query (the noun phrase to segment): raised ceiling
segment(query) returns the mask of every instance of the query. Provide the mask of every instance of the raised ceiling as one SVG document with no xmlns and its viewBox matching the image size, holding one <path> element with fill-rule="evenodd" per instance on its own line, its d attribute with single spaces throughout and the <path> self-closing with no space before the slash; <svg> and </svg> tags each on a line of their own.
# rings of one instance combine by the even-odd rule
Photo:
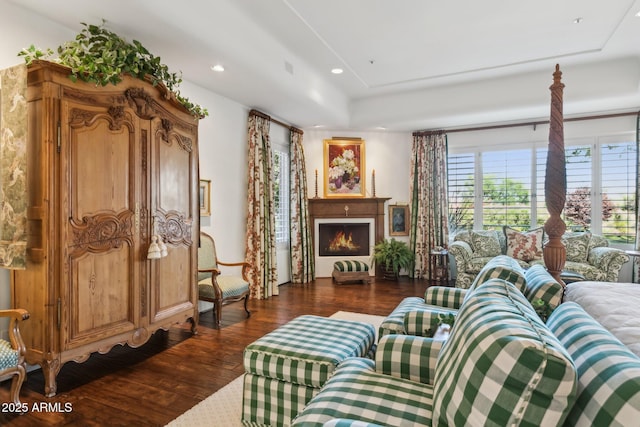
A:
<svg viewBox="0 0 640 427">
<path fill-rule="evenodd" d="M 405 131 L 537 119 L 548 115 L 549 91 L 555 64 L 559 63 L 564 73 L 566 115 L 578 115 L 636 110 L 640 107 L 640 17 L 640 0 L 577 0 L 522 2 L 503 0 L 472 1 L 392 0 L 195 0 L 180 2 L 165 0 L 113 0 L 100 2 L 81 0 L 5 0 L 69 28 L 70 37 L 81 29 L 80 22 L 98 23 L 105 18 L 108 28 L 126 38 L 139 40 L 173 69 L 182 70 L 184 79 L 303 128 L 319 125 L 331 129 L 369 130 L 379 128 Z M 224 73 L 212 73 L 210 66 L 221 63 L 225 68 Z M 329 73 L 336 66 L 345 70 L 340 76 Z"/>
</svg>

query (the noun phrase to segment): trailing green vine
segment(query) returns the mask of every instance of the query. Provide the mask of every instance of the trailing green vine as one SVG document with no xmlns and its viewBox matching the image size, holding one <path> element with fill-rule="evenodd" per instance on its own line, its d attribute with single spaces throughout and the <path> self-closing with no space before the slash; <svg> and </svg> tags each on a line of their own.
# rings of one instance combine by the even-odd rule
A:
<svg viewBox="0 0 640 427">
<path fill-rule="evenodd" d="M 191 102 L 185 97 L 181 96 L 177 88 L 182 82 L 181 73 L 171 73 L 167 66 L 161 63 L 161 58 L 153 55 L 136 39 L 131 44 L 113 32 L 106 29 L 104 20 L 101 25 L 89 25 L 85 23 L 81 23 L 84 27 L 74 40 L 66 42 L 57 48 L 58 59 L 51 59 L 55 53 L 50 49 L 42 50 L 32 45 L 18 53 L 28 65 L 35 60 L 51 60 L 71 68 L 70 78 L 74 81 L 81 80 L 103 86 L 120 83 L 123 73 L 144 80 L 148 75 L 154 85 L 161 83 L 176 96 L 177 100 L 196 117 L 201 118 L 208 115 L 208 111 L 200 106 Z"/>
</svg>

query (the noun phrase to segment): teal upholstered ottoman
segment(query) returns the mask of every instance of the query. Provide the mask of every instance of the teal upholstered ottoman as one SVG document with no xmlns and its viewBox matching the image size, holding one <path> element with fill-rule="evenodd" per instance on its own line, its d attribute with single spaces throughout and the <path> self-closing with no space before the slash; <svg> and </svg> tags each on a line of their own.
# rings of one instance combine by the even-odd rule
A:
<svg viewBox="0 0 640 427">
<path fill-rule="evenodd" d="M 341 261 L 336 261 L 333 266 L 332 276 L 336 283 L 341 283 L 359 281 L 366 283 L 370 283 L 371 279 L 369 272 L 369 265 L 365 262 L 354 260 L 345 260 Z"/>
<path fill-rule="evenodd" d="M 333 373 L 338 364 L 349 357 L 362 357 L 367 355 L 375 340 L 374 326 L 366 323 L 305 315 L 293 320 L 247 346 L 244 351 L 244 361 L 245 375 L 244 380 L 242 421 L 244 425 L 282 426 L 287 425 L 319 390 Z"/>
</svg>

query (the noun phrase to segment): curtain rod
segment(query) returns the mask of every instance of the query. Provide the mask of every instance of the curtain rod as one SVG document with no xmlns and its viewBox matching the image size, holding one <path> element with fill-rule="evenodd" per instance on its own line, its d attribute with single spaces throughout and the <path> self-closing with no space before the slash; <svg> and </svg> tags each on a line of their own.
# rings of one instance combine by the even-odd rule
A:
<svg viewBox="0 0 640 427">
<path fill-rule="evenodd" d="M 533 126 L 549 124 L 549 120 L 542 121 L 536 121 L 530 122 L 499 125 L 492 125 L 475 127 L 451 129 L 449 130 L 435 130 L 417 131 L 413 133 L 413 136 L 427 136 L 442 133 L 449 133 L 464 132 L 484 130 L 489 130 L 525 126 Z M 619 117 L 626 116 L 636 116 L 640 115 L 640 111 L 636 112 L 616 113 L 609 114 L 570 118 L 565 118 L 563 122 L 567 122 Z"/>
<path fill-rule="evenodd" d="M 279 125 L 286 128 L 295 133 L 303 134 L 302 130 L 295 127 L 282 122 L 273 118 L 266 114 L 254 109 L 252 109 L 249 113 L 249 115 L 254 115 L 260 117 L 261 117 Z"/>
</svg>

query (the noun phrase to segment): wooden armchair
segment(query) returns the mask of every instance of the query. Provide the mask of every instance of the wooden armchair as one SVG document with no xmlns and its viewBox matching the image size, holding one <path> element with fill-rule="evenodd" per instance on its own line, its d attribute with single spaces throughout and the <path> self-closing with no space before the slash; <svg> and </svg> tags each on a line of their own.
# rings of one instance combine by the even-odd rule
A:
<svg viewBox="0 0 640 427">
<path fill-rule="evenodd" d="M 203 301 L 213 302 L 214 308 L 216 325 L 219 327 L 221 323 L 221 312 L 222 306 L 232 302 L 239 301 L 244 299 L 244 307 L 248 318 L 251 313 L 247 308 L 247 304 L 249 296 L 249 285 L 247 277 L 247 270 L 250 265 L 246 262 L 228 263 L 222 262 L 218 259 L 213 238 L 204 232 L 200 232 L 200 246 L 198 249 L 198 283 L 199 299 Z M 221 275 L 220 266 L 242 267 L 241 276 Z"/>
<path fill-rule="evenodd" d="M 26 375 L 25 357 L 26 349 L 25 344 L 20 334 L 19 326 L 20 322 L 29 318 L 29 313 L 23 309 L 8 309 L 6 310 L 0 310 L 0 317 L 7 317 L 10 319 L 9 326 L 9 342 L 0 338 L 0 382 L 12 377 L 12 382 L 10 392 L 10 398 L 17 408 L 21 408 L 19 397 L 20 390 Z"/>
</svg>

